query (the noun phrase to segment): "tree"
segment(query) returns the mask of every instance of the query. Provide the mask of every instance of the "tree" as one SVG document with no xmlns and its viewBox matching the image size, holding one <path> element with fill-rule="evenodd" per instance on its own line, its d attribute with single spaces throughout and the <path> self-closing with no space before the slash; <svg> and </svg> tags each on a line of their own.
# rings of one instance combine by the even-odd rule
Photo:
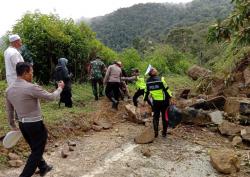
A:
<svg viewBox="0 0 250 177">
<path fill-rule="evenodd" d="M 250 44 L 250 1 L 248 0 L 232 0 L 232 2 L 235 6 L 233 11 L 231 15 L 225 20 L 223 21 L 219 21 L 214 25 L 210 27 L 209 32 L 208 41 L 212 42 L 217 41 L 219 42 L 224 41 L 228 41 L 228 42 L 232 41 L 236 45 L 234 46 L 241 45 L 246 46 Z"/>
<path fill-rule="evenodd" d="M 34 67 L 34 74 L 37 81 L 47 84 L 52 76 L 54 69 L 58 59 L 62 57 L 69 59 L 68 68 L 73 72 L 75 80 L 84 80 L 83 76 L 86 71 L 85 68 L 86 63 L 91 59 L 90 54 L 94 52 L 101 52 L 104 45 L 97 41 L 95 33 L 86 25 L 83 23 L 76 25 L 72 19 L 60 19 L 58 15 L 52 14 L 48 15 L 42 14 L 39 11 L 34 13 L 29 13 L 25 14 L 13 28 L 13 33 L 18 33 L 21 37 L 26 47 L 29 52 L 29 56 L 33 59 Z M 99 50 L 95 51 L 96 47 L 95 44 L 99 45 Z"/>
</svg>

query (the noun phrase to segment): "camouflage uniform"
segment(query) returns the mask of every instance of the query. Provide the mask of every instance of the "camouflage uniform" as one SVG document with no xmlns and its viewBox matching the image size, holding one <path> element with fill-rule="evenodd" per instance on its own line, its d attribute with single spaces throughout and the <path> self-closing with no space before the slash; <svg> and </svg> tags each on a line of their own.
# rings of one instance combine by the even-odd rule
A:
<svg viewBox="0 0 250 177">
<path fill-rule="evenodd" d="M 93 60 L 90 64 L 90 77 L 92 85 L 92 90 L 96 100 L 98 100 L 98 95 L 97 84 L 99 84 L 99 95 L 100 97 L 103 96 L 103 77 L 105 68 L 105 64 L 99 59 L 97 59 Z"/>
</svg>

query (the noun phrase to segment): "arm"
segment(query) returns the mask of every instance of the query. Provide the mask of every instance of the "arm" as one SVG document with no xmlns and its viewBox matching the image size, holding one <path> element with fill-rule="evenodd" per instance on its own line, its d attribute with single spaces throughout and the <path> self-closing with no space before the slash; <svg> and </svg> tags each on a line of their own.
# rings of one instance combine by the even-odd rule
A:
<svg viewBox="0 0 250 177">
<path fill-rule="evenodd" d="M 121 80 L 124 81 L 133 81 L 137 80 L 137 77 L 135 76 L 131 76 L 133 77 L 121 77 Z"/>
<path fill-rule="evenodd" d="M 109 66 L 105 75 L 103 83 L 104 82 L 106 84 L 110 75 L 111 70 Z"/>
<path fill-rule="evenodd" d="M 11 66 L 12 64 L 13 68 L 16 68 L 16 64 L 19 62 L 23 62 L 24 61 L 21 55 L 22 54 L 16 53 L 15 53 L 11 56 L 10 61 L 11 59 Z"/>
<path fill-rule="evenodd" d="M 168 96 L 170 98 L 173 96 L 171 91 L 168 86 L 163 76 L 162 79 L 161 79 L 163 83 L 164 89 L 164 91 L 167 97 Z"/>
<path fill-rule="evenodd" d="M 31 91 L 32 96 L 36 98 L 43 99 L 51 101 L 56 100 L 58 97 L 59 99 L 60 93 L 61 93 L 63 88 L 64 88 L 64 84 L 63 82 L 59 82 L 58 84 L 58 88 L 54 92 L 50 93 L 45 90 L 41 89 L 43 88 L 37 85 L 33 85 Z"/>
<path fill-rule="evenodd" d="M 8 119 L 9 126 L 13 129 L 16 129 L 17 128 L 15 123 L 14 116 L 14 107 L 13 106 L 8 99 L 7 97 L 6 100 L 6 107 Z"/>
<path fill-rule="evenodd" d="M 150 93 L 147 85 L 144 93 L 144 101 L 147 101 L 148 99 L 149 93 Z"/>
</svg>

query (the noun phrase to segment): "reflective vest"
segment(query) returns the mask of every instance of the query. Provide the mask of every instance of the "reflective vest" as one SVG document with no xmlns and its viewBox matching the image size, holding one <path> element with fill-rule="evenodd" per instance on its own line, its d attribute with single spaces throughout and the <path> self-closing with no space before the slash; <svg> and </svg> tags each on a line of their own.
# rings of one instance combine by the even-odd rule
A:
<svg viewBox="0 0 250 177">
<path fill-rule="evenodd" d="M 139 75 L 136 79 L 136 80 L 135 84 L 137 89 L 143 90 L 146 89 L 146 85 L 145 81 L 143 77 L 139 77 Z"/>
<path fill-rule="evenodd" d="M 166 84 L 165 80 L 163 76 L 160 81 L 160 79 L 156 80 L 152 80 L 151 82 L 150 78 L 147 82 L 146 93 L 144 98 L 144 100 L 146 99 L 145 97 L 148 97 L 148 93 L 149 94 L 152 96 L 153 100 L 161 101 L 166 99 L 166 97 L 172 97 L 172 93 L 169 89 L 167 83 Z"/>
</svg>

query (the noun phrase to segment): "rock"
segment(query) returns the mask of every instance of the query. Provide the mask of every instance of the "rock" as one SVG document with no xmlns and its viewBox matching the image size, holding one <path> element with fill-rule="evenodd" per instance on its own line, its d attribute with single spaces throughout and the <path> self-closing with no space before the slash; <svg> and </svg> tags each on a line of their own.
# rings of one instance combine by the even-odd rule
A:
<svg viewBox="0 0 250 177">
<path fill-rule="evenodd" d="M 189 107 L 192 107 L 196 109 L 211 110 L 211 109 L 213 110 L 215 109 L 224 110 L 224 106 L 226 101 L 226 98 L 222 96 L 217 96 L 219 97 L 215 97 L 208 100 L 204 100 L 194 104 Z"/>
<path fill-rule="evenodd" d="M 239 115 L 239 117 L 238 118 L 241 125 L 248 126 L 250 125 L 250 117 L 249 116 Z"/>
<path fill-rule="evenodd" d="M 132 122 L 141 124 L 145 122 L 142 120 L 139 110 L 133 105 L 129 104 L 124 106 L 126 107 L 125 108 L 128 114 L 128 115 L 127 119 Z"/>
<path fill-rule="evenodd" d="M 98 120 L 100 121 L 95 121 L 94 123 L 99 126 L 103 128 L 104 129 L 108 129 L 112 128 L 112 123 L 109 122 L 105 120 Z"/>
<path fill-rule="evenodd" d="M 146 148 L 143 148 L 141 152 L 142 152 L 143 156 L 150 157 L 151 157 L 151 153 L 150 149 Z"/>
<path fill-rule="evenodd" d="M 59 145 L 60 144 L 56 143 L 55 142 L 54 147 L 59 147 Z"/>
<path fill-rule="evenodd" d="M 218 130 L 219 128 L 219 130 L 222 135 L 234 136 L 240 134 L 242 128 L 241 126 L 227 121 L 223 121 L 223 123 L 219 125 Z"/>
<path fill-rule="evenodd" d="M 8 156 L 9 159 L 12 160 L 20 160 L 20 158 L 17 154 L 13 153 L 9 153 Z"/>
<path fill-rule="evenodd" d="M 23 161 L 21 160 L 12 160 L 8 161 L 8 162 L 11 167 L 13 167 L 17 168 L 22 166 L 23 165 Z"/>
<path fill-rule="evenodd" d="M 84 132 L 86 132 L 90 130 L 91 128 L 92 127 L 90 122 L 86 120 L 83 120 L 83 123 L 81 123 L 81 130 Z"/>
<path fill-rule="evenodd" d="M 249 86 L 250 82 L 250 69 L 248 66 L 243 72 L 243 74 L 245 82 L 245 86 Z"/>
<path fill-rule="evenodd" d="M 68 147 L 69 151 L 74 151 L 74 148 L 71 146 Z"/>
<path fill-rule="evenodd" d="M 181 99 L 177 101 L 177 107 L 182 109 L 190 106 L 194 104 L 194 99 L 187 99 L 189 100 L 183 99 Z"/>
<path fill-rule="evenodd" d="M 154 140 L 154 130 L 151 128 L 146 128 L 139 136 L 135 137 L 134 141 L 138 144 L 145 144 L 152 143 Z"/>
<path fill-rule="evenodd" d="M 243 129 L 242 128 L 241 133 L 242 139 L 245 141 L 250 142 L 250 127 L 247 127 Z"/>
<path fill-rule="evenodd" d="M 68 146 L 74 146 L 75 148 L 76 144 L 76 143 L 72 141 L 68 141 Z"/>
<path fill-rule="evenodd" d="M 242 138 L 239 136 L 235 136 L 232 141 L 232 145 L 235 146 L 236 146 L 242 143 Z"/>
<path fill-rule="evenodd" d="M 218 171 L 224 174 L 229 174 L 234 173 L 240 171 L 240 161 L 236 154 L 233 150 L 227 149 L 222 149 L 218 150 L 212 150 L 210 156 L 211 163 L 214 168 Z"/>
<path fill-rule="evenodd" d="M 153 124 L 152 123 L 148 121 L 149 122 L 145 122 L 144 126 L 145 124 L 145 127 L 149 127 Z"/>
<path fill-rule="evenodd" d="M 233 85 L 225 89 L 224 88 L 223 95 L 226 97 L 237 97 L 238 96 L 240 91 L 237 85 L 235 84 L 233 84 Z"/>
<path fill-rule="evenodd" d="M 193 80 L 197 80 L 199 78 L 208 76 L 213 72 L 209 70 L 201 67 L 197 65 L 193 65 L 188 71 L 188 76 L 190 76 Z"/>
<path fill-rule="evenodd" d="M 190 89 L 185 89 L 181 92 L 180 97 L 180 98 L 187 99 L 188 97 L 188 95 L 190 91 Z"/>
<path fill-rule="evenodd" d="M 98 132 L 100 132 L 103 128 L 103 127 L 96 125 L 92 125 L 92 129 Z"/>
<path fill-rule="evenodd" d="M 182 111 L 181 110 L 182 122 L 185 123 L 191 123 L 193 124 L 202 126 L 212 123 L 211 120 L 211 118 L 206 114 L 208 113 L 202 110 L 198 110 L 190 107 L 187 107 L 187 108 Z"/>
<path fill-rule="evenodd" d="M 66 158 L 70 155 L 69 154 L 64 148 L 61 152 L 61 156 L 62 158 Z"/>
<path fill-rule="evenodd" d="M 235 97 L 228 97 L 225 104 L 224 109 L 225 113 L 226 111 L 229 116 L 236 116 L 240 114 L 243 115 L 250 115 L 250 100 L 249 98 Z"/>
<path fill-rule="evenodd" d="M 220 111 L 216 111 L 208 113 L 208 115 L 213 123 L 217 125 L 220 125 L 223 121 L 223 113 Z"/>
</svg>

